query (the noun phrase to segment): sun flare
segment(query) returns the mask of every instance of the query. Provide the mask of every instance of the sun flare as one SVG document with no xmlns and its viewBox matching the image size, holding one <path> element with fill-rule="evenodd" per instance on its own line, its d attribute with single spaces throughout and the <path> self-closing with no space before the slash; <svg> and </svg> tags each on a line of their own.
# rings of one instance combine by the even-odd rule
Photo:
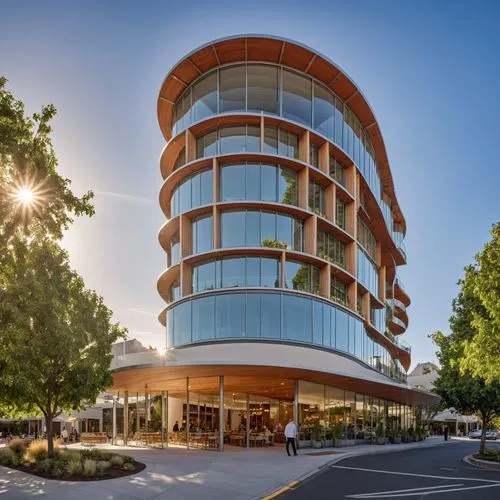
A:
<svg viewBox="0 0 500 500">
<path fill-rule="evenodd" d="M 17 191 L 15 196 L 18 201 L 26 205 L 26 204 L 30 204 L 34 202 L 35 200 L 35 196 L 33 190 L 27 187 L 22 187 Z"/>
</svg>

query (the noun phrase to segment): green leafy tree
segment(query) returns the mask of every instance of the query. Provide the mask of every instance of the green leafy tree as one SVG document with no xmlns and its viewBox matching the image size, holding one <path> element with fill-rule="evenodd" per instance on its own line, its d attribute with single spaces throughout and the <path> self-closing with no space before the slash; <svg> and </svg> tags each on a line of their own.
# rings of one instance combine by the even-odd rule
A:
<svg viewBox="0 0 500 500">
<path fill-rule="evenodd" d="M 463 286 L 468 288 L 480 306 L 473 310 L 471 316 L 467 318 L 477 333 L 471 338 L 465 340 L 465 354 L 461 362 L 461 368 L 463 372 L 469 372 L 490 382 L 495 381 L 500 382 L 500 222 L 492 226 L 491 232 L 492 238 L 475 258 L 475 265 L 467 268 Z"/>
<path fill-rule="evenodd" d="M 484 306 L 475 294 L 472 282 L 468 277 L 469 273 L 474 272 L 473 268 L 466 268 L 466 278 L 459 283 L 461 288 L 457 297 L 452 304 L 453 314 L 450 320 L 451 334 L 447 336 L 440 332 L 435 332 L 432 336 L 435 343 L 439 348 L 437 356 L 441 366 L 438 379 L 434 382 L 434 391 L 441 396 L 445 406 L 454 408 L 464 414 L 478 414 L 482 420 L 483 432 L 480 447 L 480 453 L 484 452 L 485 442 L 485 432 L 488 426 L 500 413 L 500 382 L 487 382 L 482 378 L 461 369 L 461 361 L 464 357 L 467 345 L 477 334 L 473 319 L 476 315 L 484 313 Z"/>
<path fill-rule="evenodd" d="M 0 308 L 0 400 L 27 411 L 37 409 L 42 413 L 46 423 L 50 454 L 53 449 L 52 421 L 63 411 L 80 408 L 86 404 L 95 402 L 97 395 L 112 384 L 110 368 L 112 344 L 125 335 L 125 330 L 111 322 L 111 312 L 96 293 L 85 288 L 82 278 L 70 268 L 67 254 L 51 239 L 35 238 L 24 246 L 16 247 L 8 256 L 8 265 L 2 274 L 3 295 Z"/>
<path fill-rule="evenodd" d="M 26 116 L 23 102 L 15 99 L 13 95 L 5 89 L 7 79 L 0 76 L 0 238 L 1 258 L 11 239 L 21 229 L 24 234 L 44 234 L 60 239 L 63 230 L 68 228 L 72 221 L 72 215 L 93 214 L 93 207 L 90 201 L 93 195 L 90 191 L 80 198 L 74 195 L 70 188 L 70 181 L 56 173 L 57 161 L 50 137 L 51 131 L 50 123 L 57 111 L 53 105 L 44 106 L 39 113 L 34 113 L 32 117 Z M 28 194 L 32 199 L 28 201 L 22 194 Z"/>
</svg>

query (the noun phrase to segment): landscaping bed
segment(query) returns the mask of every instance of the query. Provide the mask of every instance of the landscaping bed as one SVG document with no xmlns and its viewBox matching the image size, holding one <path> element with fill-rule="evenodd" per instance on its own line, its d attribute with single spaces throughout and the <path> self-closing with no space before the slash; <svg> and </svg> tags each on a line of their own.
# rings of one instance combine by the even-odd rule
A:
<svg viewBox="0 0 500 500">
<path fill-rule="evenodd" d="M 484 452 L 483 454 L 477 453 L 473 454 L 472 457 L 478 460 L 482 460 L 492 462 L 499 464 L 500 464 L 500 448 L 485 448 Z"/>
<path fill-rule="evenodd" d="M 145 464 L 135 461 L 132 457 L 121 455 L 111 452 L 97 449 L 87 450 L 69 450 L 62 448 L 55 443 L 53 457 L 48 458 L 48 448 L 46 440 L 37 440 L 26 446 L 23 439 L 15 439 L 10 441 L 7 447 L 0 451 L 0 465 L 25 472 L 48 479 L 75 481 L 91 481 L 118 478 L 138 473 L 145 469 Z"/>
</svg>

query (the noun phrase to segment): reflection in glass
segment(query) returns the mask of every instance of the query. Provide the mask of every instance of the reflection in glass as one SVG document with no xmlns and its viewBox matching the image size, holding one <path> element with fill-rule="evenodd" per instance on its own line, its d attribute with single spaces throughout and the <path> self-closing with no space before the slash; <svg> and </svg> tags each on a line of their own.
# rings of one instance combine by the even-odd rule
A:
<svg viewBox="0 0 500 500">
<path fill-rule="evenodd" d="M 220 76 L 219 85 L 219 112 L 221 113 L 233 111 L 244 111 L 246 107 L 245 99 L 246 75 L 246 67 L 243 65 L 228 67 L 219 69 Z"/>
<path fill-rule="evenodd" d="M 217 72 L 214 72 L 201 78 L 193 87 L 192 93 L 193 107 L 192 111 L 193 115 L 192 120 L 196 122 L 213 115 L 217 113 Z"/>
<path fill-rule="evenodd" d="M 248 99 L 247 111 L 262 111 L 277 114 L 279 109 L 278 76 L 278 67 L 249 64 L 247 69 Z"/>
<path fill-rule="evenodd" d="M 211 215 L 205 215 L 197 218 L 192 222 L 192 234 L 193 254 L 211 251 L 213 247 L 213 219 Z"/>
<path fill-rule="evenodd" d="M 311 100 L 312 90 L 312 83 L 311 79 L 294 72 L 283 69 L 283 76 L 282 103 L 282 112 L 284 117 L 306 125 L 311 127 L 312 109 L 312 104 Z"/>
<path fill-rule="evenodd" d="M 170 205 L 172 218 L 191 209 L 212 202 L 212 169 L 203 171 L 198 172 L 187 178 L 177 185 L 173 191 Z"/>
</svg>

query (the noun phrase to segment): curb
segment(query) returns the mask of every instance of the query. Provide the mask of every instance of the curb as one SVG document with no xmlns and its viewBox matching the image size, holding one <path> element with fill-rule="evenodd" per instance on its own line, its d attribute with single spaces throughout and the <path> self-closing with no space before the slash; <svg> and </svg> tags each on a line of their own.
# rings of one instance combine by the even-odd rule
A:
<svg viewBox="0 0 500 500">
<path fill-rule="evenodd" d="M 487 470 L 496 472 L 500 472 L 500 463 L 497 463 L 489 461 L 478 459 L 473 457 L 473 455 L 470 455 L 463 457 L 463 461 L 470 465 L 483 470 Z"/>
<path fill-rule="evenodd" d="M 436 443 L 430 443 L 409 448 L 402 446 L 399 448 L 384 448 L 384 446 L 374 446 L 374 450 L 359 452 L 354 451 L 343 454 L 336 457 L 315 469 L 299 476 L 295 479 L 281 485 L 276 489 L 274 489 L 269 493 L 263 496 L 256 496 L 255 499 L 266 500 L 271 500 L 290 490 L 294 489 L 304 482 L 310 479 L 314 476 L 320 473 L 325 469 L 334 464 L 346 459 L 361 456 L 392 453 L 393 452 L 400 452 L 426 448 L 431 448 L 444 445 L 459 444 L 459 441 L 451 440 L 448 442 L 441 441 Z"/>
</svg>

